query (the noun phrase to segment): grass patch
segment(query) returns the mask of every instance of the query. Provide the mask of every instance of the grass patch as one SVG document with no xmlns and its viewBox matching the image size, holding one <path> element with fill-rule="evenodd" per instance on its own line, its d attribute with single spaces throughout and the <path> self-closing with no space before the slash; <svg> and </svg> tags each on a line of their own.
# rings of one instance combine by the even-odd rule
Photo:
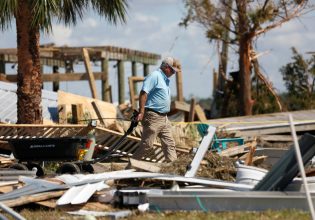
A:
<svg viewBox="0 0 315 220">
<path fill-rule="evenodd" d="M 257 212 L 247 212 L 243 211 L 225 212 L 208 212 L 192 211 L 162 212 L 158 213 L 154 212 L 139 213 L 138 211 L 134 211 L 134 214 L 128 217 L 127 219 L 134 220 L 178 220 L 182 219 L 197 220 L 218 220 L 216 219 L 225 220 L 253 220 L 251 219 L 260 220 L 308 220 L 311 218 L 310 213 L 296 210 L 289 210 L 275 211 L 267 210 L 269 211 Z M 90 219 L 83 216 L 76 216 L 68 214 L 66 212 L 59 210 L 47 210 L 41 209 L 37 210 L 29 209 L 24 209 L 19 212 L 25 219 L 31 220 L 53 220 L 57 219 L 68 220 L 77 219 L 75 220 L 86 219 Z M 97 217 L 96 219 L 100 220 L 104 219 L 112 219 L 108 217 Z M 5 215 L 9 220 L 14 219 L 6 214 Z"/>
</svg>

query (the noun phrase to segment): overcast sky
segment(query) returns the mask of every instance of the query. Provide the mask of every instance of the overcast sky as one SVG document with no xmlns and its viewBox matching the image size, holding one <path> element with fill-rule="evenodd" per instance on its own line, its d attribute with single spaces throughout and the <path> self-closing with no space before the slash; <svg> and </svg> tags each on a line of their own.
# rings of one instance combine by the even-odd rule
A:
<svg viewBox="0 0 315 220">
<path fill-rule="evenodd" d="M 109 45 L 145 51 L 160 54 L 163 56 L 171 55 L 181 60 L 183 72 L 184 95 L 187 99 L 192 96 L 196 97 L 205 98 L 212 96 L 212 74 L 214 68 L 217 69 L 217 54 L 216 47 L 210 44 L 205 37 L 204 30 L 197 25 L 189 26 L 187 29 L 177 26 L 185 12 L 185 10 L 182 0 L 131 0 L 129 4 L 127 23 L 123 25 L 114 26 L 110 25 L 102 19 L 92 13 L 86 16 L 83 22 L 78 22 L 77 26 L 69 28 L 59 24 L 53 25 L 53 34 L 45 37 L 42 33 L 41 43 L 54 43 L 58 46 L 68 45 L 69 46 L 92 46 Z M 270 51 L 259 59 L 264 70 L 263 71 L 279 92 L 285 90 L 279 68 L 289 62 L 292 55 L 290 48 L 294 45 L 303 55 L 308 51 L 315 51 L 314 41 L 315 37 L 315 26 L 313 22 L 315 18 L 315 13 L 311 13 L 300 19 L 292 21 L 275 30 L 269 32 L 259 39 L 256 44 L 258 52 Z M 61 89 L 66 91 L 88 96 L 91 95 L 87 82 L 74 84 L 69 82 L 61 84 Z M 16 38 L 14 24 L 12 29 L 1 34 L 0 48 L 16 47 Z M 112 63 L 110 67 L 110 82 L 113 88 L 114 100 L 117 100 L 117 75 Z M 229 71 L 233 71 L 238 70 L 238 61 L 236 56 L 232 56 L 230 60 Z M 130 64 L 127 63 L 125 67 L 126 77 L 132 74 Z M 173 78 L 171 83 L 173 94 L 175 94 L 175 78 Z M 142 74 L 142 66 L 138 64 L 138 72 Z M 50 84 L 45 83 L 45 89 L 51 89 Z M 151 71 L 157 68 L 157 66 L 150 66 Z"/>
</svg>

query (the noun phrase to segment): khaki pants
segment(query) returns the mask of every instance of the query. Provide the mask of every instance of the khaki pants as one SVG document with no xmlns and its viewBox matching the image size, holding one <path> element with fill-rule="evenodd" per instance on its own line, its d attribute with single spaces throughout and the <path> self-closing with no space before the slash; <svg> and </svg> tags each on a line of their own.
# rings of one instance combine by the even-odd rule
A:
<svg viewBox="0 0 315 220">
<path fill-rule="evenodd" d="M 167 163 L 176 160 L 177 158 L 175 147 L 175 142 L 172 136 L 171 129 L 171 125 L 167 117 L 168 116 L 162 116 L 154 112 L 150 111 L 146 111 L 144 115 L 144 119 L 142 120 L 143 130 L 142 137 L 139 148 L 135 152 L 132 157 L 139 160 L 146 157 L 152 157 L 154 154 L 154 150 L 153 145 L 157 137 L 159 137 L 161 141 L 162 149 Z"/>
</svg>

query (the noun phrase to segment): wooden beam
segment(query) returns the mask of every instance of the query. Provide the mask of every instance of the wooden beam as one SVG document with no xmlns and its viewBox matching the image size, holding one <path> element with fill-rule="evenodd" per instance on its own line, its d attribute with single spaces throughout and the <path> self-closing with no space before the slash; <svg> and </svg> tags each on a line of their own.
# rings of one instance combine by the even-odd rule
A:
<svg viewBox="0 0 315 220">
<path fill-rule="evenodd" d="M 135 77 L 137 76 L 137 63 L 133 61 L 132 64 L 132 76 Z M 137 94 L 138 93 L 137 86 L 134 86 L 134 93 Z"/>
<path fill-rule="evenodd" d="M 96 102 L 95 101 L 91 101 L 93 102 L 91 103 L 98 118 L 101 124 L 105 126 L 105 123 L 104 118 L 105 118 L 100 110 L 100 108 Z"/>
<path fill-rule="evenodd" d="M 109 100 L 110 103 L 113 103 L 112 88 L 112 87 L 110 84 L 107 90 L 109 94 L 110 99 Z"/>
<path fill-rule="evenodd" d="M 260 140 L 267 141 L 285 142 L 292 142 L 293 140 L 292 136 L 290 135 L 263 135 L 259 137 Z"/>
<path fill-rule="evenodd" d="M 230 148 L 223 150 L 219 153 L 222 156 L 231 157 L 247 152 L 250 148 L 251 147 L 256 147 L 257 143 L 256 141 L 252 142 L 251 142 L 243 145 Z"/>
<path fill-rule="evenodd" d="M 108 59 L 102 59 L 101 64 L 101 70 L 103 74 L 102 75 L 102 100 L 109 102 L 110 100 L 110 95 L 108 90 L 109 86 L 109 63 Z"/>
<path fill-rule="evenodd" d="M 144 77 L 138 76 L 134 76 L 130 77 L 134 83 L 139 82 L 140 82 L 144 81 Z"/>
<path fill-rule="evenodd" d="M 144 77 L 133 76 L 128 78 L 129 87 L 130 97 L 130 102 L 133 109 L 137 109 L 137 105 L 136 101 L 138 100 L 138 96 L 135 94 L 135 90 L 134 88 L 136 87 L 135 83 L 140 82 L 142 82 L 144 79 Z"/>
<path fill-rule="evenodd" d="M 86 73 L 60 73 L 56 74 L 43 74 L 42 77 L 42 81 L 45 82 L 50 82 L 69 81 L 77 81 L 88 80 L 89 78 L 88 74 Z M 7 81 L 13 82 L 17 82 L 17 75 L 5 75 L 5 77 L 2 73 L 2 77 L 3 75 Z M 103 73 L 101 72 L 97 72 L 93 74 L 96 80 L 102 80 L 103 78 Z"/>
<path fill-rule="evenodd" d="M 207 120 L 207 119 L 203 110 L 199 104 L 198 103 L 195 107 L 195 112 L 199 120 L 199 121 L 204 122 L 208 121 Z"/>
<path fill-rule="evenodd" d="M 111 46 L 95 46 L 93 47 L 89 47 L 90 57 L 98 61 L 104 58 L 111 60 L 122 60 L 136 62 L 141 62 L 145 63 L 149 65 L 156 65 L 157 61 L 161 59 L 161 55 L 136 50 L 132 50 L 128 48 L 123 48 Z M 66 58 L 70 60 L 78 59 L 80 62 L 82 59 L 82 47 L 50 47 L 48 48 L 40 48 L 40 56 L 41 62 L 44 62 L 46 66 L 52 60 L 57 61 L 62 61 Z M 17 55 L 16 57 L 17 52 L 16 48 L 10 48 L 8 49 L 0 49 L 0 55 L 5 55 L 5 61 L 8 62 L 8 59 L 17 61 Z M 50 66 L 57 64 L 55 63 Z"/>
<path fill-rule="evenodd" d="M 124 66 L 124 62 L 120 60 L 117 62 L 118 76 L 118 81 L 119 95 L 118 100 L 120 105 L 121 104 L 125 103 L 125 79 Z"/>
<path fill-rule="evenodd" d="M 3 201 L 3 203 L 9 207 L 14 207 L 23 205 L 27 204 L 41 201 L 62 196 L 65 192 L 65 190 L 61 190 L 61 191 L 50 192 L 40 193 L 33 195 L 23 196 L 19 198 L 11 200 Z"/>
<path fill-rule="evenodd" d="M 184 101 L 183 90 L 183 81 L 182 72 L 180 69 L 176 74 L 176 82 L 177 86 L 176 84 L 177 92 L 177 101 Z"/>
<path fill-rule="evenodd" d="M 188 118 L 188 122 L 190 122 L 194 121 L 195 111 L 196 102 L 195 98 L 192 98 L 191 101 L 190 105 L 190 109 Z"/>
<path fill-rule="evenodd" d="M 59 124 L 67 124 L 67 111 L 66 107 L 68 106 L 64 105 L 58 105 L 58 115 L 59 121 L 58 119 Z"/>
<path fill-rule="evenodd" d="M 138 160 L 130 158 L 129 160 L 130 162 L 131 167 L 134 168 L 150 172 L 160 172 L 161 169 L 158 165 L 157 167 L 157 163 L 155 163 L 143 161 Z"/>
<path fill-rule="evenodd" d="M 1 73 L 4 74 L 6 73 L 5 63 L 3 55 L 0 55 L 0 75 Z"/>
<path fill-rule="evenodd" d="M 70 105 L 72 106 L 72 111 L 73 123 L 76 124 L 84 124 L 84 117 L 83 104 L 74 104 Z"/>
<path fill-rule="evenodd" d="M 90 61 L 90 57 L 87 49 L 86 48 L 82 48 L 83 56 L 84 61 L 87 73 L 88 73 L 89 79 L 89 83 L 92 95 L 93 98 L 98 99 L 97 93 L 95 80 L 92 69 Z"/>
<path fill-rule="evenodd" d="M 186 112 L 190 112 L 190 105 L 188 103 L 184 102 L 175 101 L 173 102 L 172 103 L 172 109 L 178 110 Z"/>
<path fill-rule="evenodd" d="M 131 76 L 130 78 L 129 76 L 128 81 L 129 87 L 130 99 L 131 107 L 134 109 L 138 108 L 136 106 L 135 97 L 134 99 L 135 95 L 134 84 Z"/>
</svg>

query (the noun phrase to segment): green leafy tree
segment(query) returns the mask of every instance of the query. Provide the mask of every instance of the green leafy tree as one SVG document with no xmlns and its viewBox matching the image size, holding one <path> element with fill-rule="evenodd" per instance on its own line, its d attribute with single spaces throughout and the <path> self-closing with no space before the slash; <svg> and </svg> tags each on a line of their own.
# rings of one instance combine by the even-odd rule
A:
<svg viewBox="0 0 315 220">
<path fill-rule="evenodd" d="M 125 22 L 126 9 L 128 6 L 126 0 L 0 0 L 0 24 L 3 31 L 11 27 L 11 23 L 15 19 L 16 23 L 17 41 L 17 55 L 18 59 L 17 82 L 17 94 L 18 98 L 17 107 L 18 123 L 33 124 L 42 123 L 41 94 L 42 83 L 41 76 L 41 72 L 39 54 L 40 30 L 49 33 L 52 31 L 52 20 L 55 19 L 59 22 L 68 25 L 75 25 L 77 21 L 82 19 L 87 10 L 91 8 L 108 21 L 115 24 L 119 21 Z"/>
<path fill-rule="evenodd" d="M 294 110 L 311 109 L 315 107 L 315 100 L 314 102 L 315 95 L 314 91 L 315 75 L 315 54 L 310 59 L 306 59 L 294 48 L 292 48 L 293 55 L 292 62 L 287 64 L 280 69 L 280 71 L 282 74 L 285 85 L 288 93 L 284 94 L 288 110 Z"/>
<path fill-rule="evenodd" d="M 238 107 L 240 115 L 251 115 L 253 107 L 255 102 L 252 97 L 251 70 L 253 60 L 257 59 L 254 49 L 254 41 L 261 35 L 275 28 L 280 27 L 280 25 L 293 19 L 310 10 L 308 7 L 309 4 L 307 0 L 301 0 L 297 1 L 289 0 L 259 0 L 255 1 L 241 0 L 233 0 L 232 4 L 227 0 L 216 1 L 212 0 L 184 0 L 187 10 L 187 15 L 182 19 L 182 24 L 188 25 L 192 22 L 196 22 L 202 25 L 205 30 L 207 38 L 211 41 L 227 42 L 231 45 L 234 45 L 239 56 L 239 71 L 238 82 L 239 86 L 238 99 Z M 231 11 L 230 18 L 230 22 L 227 23 L 226 12 Z M 226 30 L 230 33 L 229 38 L 226 38 Z"/>
</svg>

